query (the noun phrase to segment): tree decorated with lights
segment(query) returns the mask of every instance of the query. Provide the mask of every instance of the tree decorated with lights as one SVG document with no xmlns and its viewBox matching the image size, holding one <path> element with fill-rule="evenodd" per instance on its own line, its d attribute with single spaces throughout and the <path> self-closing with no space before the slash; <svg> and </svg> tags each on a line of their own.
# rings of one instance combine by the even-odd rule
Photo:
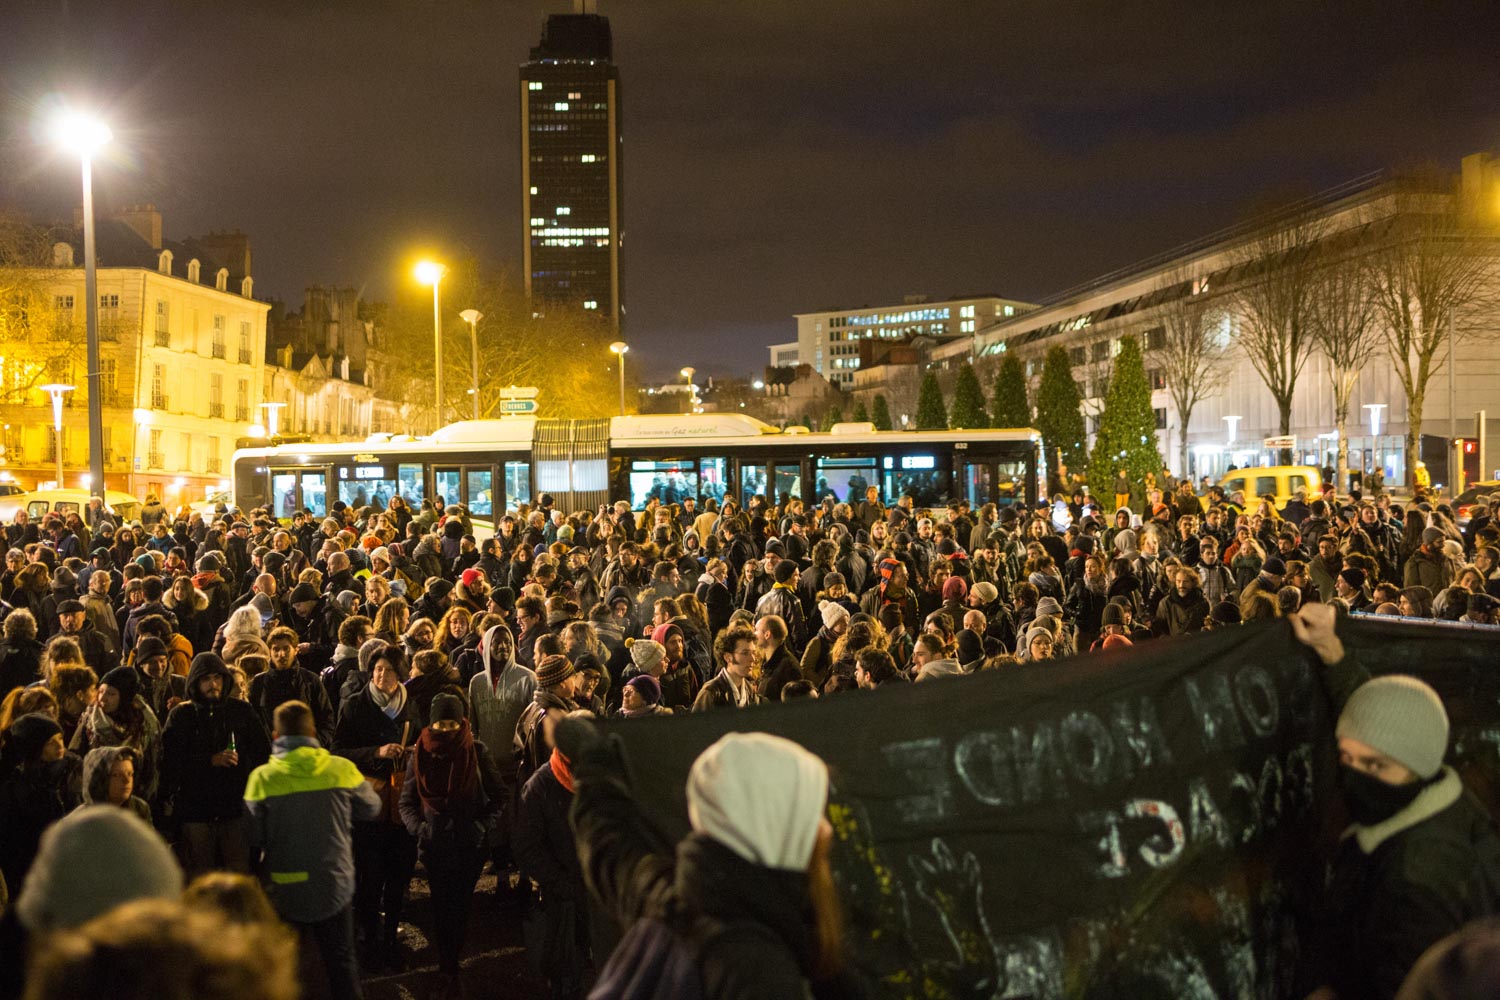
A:
<svg viewBox="0 0 1500 1000">
<path fill-rule="evenodd" d="M 920 386 L 915 425 L 917 430 L 943 430 L 948 428 L 948 420 L 941 389 L 935 372 L 928 371 L 924 376 Z"/>
<path fill-rule="evenodd" d="M 1114 359 L 1113 370 L 1089 465 L 1088 478 L 1096 495 L 1109 494 L 1117 470 L 1124 469 L 1132 485 L 1132 498 L 1135 503 L 1143 499 L 1145 474 L 1159 472 L 1163 466 L 1157 440 L 1156 415 L 1151 403 L 1151 394 L 1138 341 L 1132 336 L 1121 337 L 1119 354 Z"/>
<path fill-rule="evenodd" d="M 992 427 L 1015 428 L 1031 426 L 1032 421 L 1031 407 L 1028 399 L 1026 378 L 1022 362 L 1014 356 L 1007 354 L 1003 360 L 996 376 L 991 405 Z"/>
<path fill-rule="evenodd" d="M 874 398 L 872 409 L 871 418 L 876 430 L 888 431 L 893 429 L 892 422 L 886 398 L 883 394 L 877 394 Z"/>
<path fill-rule="evenodd" d="M 851 417 L 851 421 L 863 423 L 871 420 L 865 401 L 862 398 L 857 401 Z"/>
<path fill-rule="evenodd" d="M 965 363 L 959 370 L 955 385 L 952 409 L 949 419 L 950 426 L 955 429 L 981 428 L 990 426 L 982 388 L 971 364 Z"/>
<path fill-rule="evenodd" d="M 1086 430 L 1081 408 L 1081 395 L 1074 379 L 1067 349 L 1055 345 L 1047 354 L 1037 392 L 1035 426 L 1042 436 L 1048 465 L 1055 471 L 1058 459 L 1073 472 L 1081 468 L 1086 456 L 1085 444 Z"/>
</svg>

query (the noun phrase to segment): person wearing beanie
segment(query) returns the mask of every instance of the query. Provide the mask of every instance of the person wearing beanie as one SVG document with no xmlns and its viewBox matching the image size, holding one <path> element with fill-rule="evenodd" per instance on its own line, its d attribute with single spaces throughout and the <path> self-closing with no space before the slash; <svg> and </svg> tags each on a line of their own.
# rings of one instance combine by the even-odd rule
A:
<svg viewBox="0 0 1500 1000">
<path fill-rule="evenodd" d="M 499 825 L 501 808 L 507 796 L 491 752 L 483 742 L 474 738 L 460 697 L 443 692 L 432 699 L 429 725 L 423 729 L 409 758 L 399 801 L 400 815 L 408 833 L 417 840 L 419 856 L 428 875 L 432 908 L 432 936 L 438 952 L 438 964 L 445 996 L 459 996 L 459 957 L 463 949 L 474 888 L 488 854 L 486 847 L 487 835 Z"/>
<path fill-rule="evenodd" d="M 272 716 L 273 753 L 269 761 L 252 771 L 243 793 L 251 844 L 264 851 L 270 901 L 281 918 L 316 941 L 333 995 L 340 1000 L 359 996 L 351 906 L 355 896 L 355 824 L 366 826 L 381 814 L 382 800 L 354 762 L 322 747 L 316 735 L 316 720 L 310 705 L 294 699 L 278 704 Z"/>
<path fill-rule="evenodd" d="M 1424 586 L 1433 594 L 1438 594 L 1451 585 L 1456 574 L 1456 566 L 1444 551 L 1444 535 L 1441 529 L 1436 527 L 1427 527 L 1422 531 L 1420 544 L 1407 559 L 1403 567 L 1403 587 Z"/>
<path fill-rule="evenodd" d="M 399 970 L 406 966 L 397 935 L 407 890 L 416 861 L 416 843 L 402 823 L 397 805 L 407 757 L 419 733 L 412 702 L 402 681 L 408 670 L 402 646 L 382 643 L 369 655 L 366 684 L 343 697 L 330 751 L 352 761 L 381 797 L 377 816 L 354 825 L 353 846 L 356 874 L 354 918 L 365 952 L 365 962 L 372 968 Z"/>
<path fill-rule="evenodd" d="M 1345 601 L 1351 612 L 1365 611 L 1371 607 L 1371 598 L 1365 593 L 1366 575 L 1364 571 L 1355 567 L 1350 567 L 1341 570 L 1334 580 L 1335 595 Z"/>
<path fill-rule="evenodd" d="M 825 598 L 817 603 L 817 614 L 823 625 L 818 632 L 810 638 L 800 659 L 799 672 L 802 678 L 809 680 L 819 687 L 826 681 L 832 666 L 831 652 L 839 637 L 848 632 L 851 616 L 847 608 L 837 600 Z"/>
<path fill-rule="evenodd" d="M 640 718 L 655 715 L 671 714 L 671 710 L 661 706 L 661 688 L 656 678 L 649 674 L 642 674 L 627 680 L 622 688 L 621 708 L 618 714 L 620 718 Z"/>
<path fill-rule="evenodd" d="M 575 791 L 572 818 L 580 857 L 597 901 L 627 930 L 597 978 L 594 995 L 700 996 L 705 998 L 833 996 L 853 987 L 843 951 L 843 913 L 831 876 L 832 829 L 825 817 L 829 784 L 827 767 L 819 758 L 790 740 L 762 733 L 732 733 L 721 738 L 697 757 L 690 770 L 686 790 L 691 833 L 669 854 L 652 850 L 659 842 L 623 780 L 623 761 L 588 722 L 565 718 L 556 730 L 559 748 L 572 762 Z M 727 924 L 742 926 L 740 934 L 703 934 L 694 928 Z"/>
<path fill-rule="evenodd" d="M 664 670 L 666 658 L 665 650 L 662 644 L 652 639 L 639 639 L 629 638 L 625 644 L 631 660 L 631 665 L 626 672 L 627 677 L 646 675 L 659 679 Z"/>
<path fill-rule="evenodd" d="M 1329 605 L 1309 604 L 1289 619 L 1295 636 L 1322 662 L 1321 676 L 1337 714 L 1338 784 L 1351 821 L 1334 857 L 1317 926 L 1324 937 L 1308 948 L 1323 982 L 1335 996 L 1391 1000 L 1424 950 L 1470 921 L 1500 913 L 1500 838 L 1484 806 L 1466 789 L 1456 771 L 1443 763 L 1449 740 L 1449 719 L 1440 698 L 1428 685 L 1412 677 L 1389 675 L 1373 678 L 1347 653 L 1336 631 L 1337 613 Z"/>
<path fill-rule="evenodd" d="M 84 712 L 70 742 L 69 749 L 81 758 L 101 747 L 127 747 L 135 751 L 137 764 L 136 783 L 146 801 L 154 800 L 157 791 L 160 745 L 160 723 L 140 693 L 142 678 L 134 667 L 117 667 L 101 677 L 96 699 Z"/>
<path fill-rule="evenodd" d="M 1211 610 L 1209 617 L 1205 620 L 1204 629 L 1211 631 L 1242 624 L 1242 616 L 1239 606 L 1228 600 L 1217 603 Z"/>
<path fill-rule="evenodd" d="M 800 577 L 799 567 L 794 560 L 784 559 L 774 569 L 775 585 L 756 603 L 755 614 L 757 621 L 767 616 L 774 615 L 782 619 L 787 631 L 786 644 L 791 655 L 800 657 L 808 637 L 802 601 L 797 594 Z"/>
<path fill-rule="evenodd" d="M 667 622 L 656 626 L 652 632 L 651 642 L 660 648 L 663 656 L 659 668 L 645 671 L 655 676 L 661 686 L 663 706 L 673 711 L 690 709 L 701 685 L 697 672 L 687 658 L 686 635 L 676 623 Z M 655 652 L 648 647 L 641 655 L 647 657 Z M 636 646 L 632 644 L 631 652 L 634 659 Z"/>
<path fill-rule="evenodd" d="M 166 719 L 171 710 L 187 698 L 186 677 L 178 675 L 170 669 L 170 654 L 166 643 L 156 636 L 146 635 L 137 641 L 132 658 L 133 668 L 139 675 L 139 693 L 160 723 Z"/>
<path fill-rule="evenodd" d="M 172 710 L 161 730 L 160 802 L 152 804 L 159 815 L 180 826 L 180 846 L 185 870 L 192 876 L 217 868 L 245 873 L 250 870 L 250 851 L 244 817 L 243 792 L 250 773 L 270 757 L 269 735 L 251 705 L 233 696 L 234 680 L 223 660 L 213 653 L 200 653 L 192 662 L 186 682 L 188 698 Z"/>
<path fill-rule="evenodd" d="M 1123 646 L 1128 647 L 1133 644 L 1129 637 L 1128 624 L 1125 606 L 1121 602 L 1109 601 L 1102 610 L 1100 632 L 1099 638 L 1090 646 L 1090 652 Z M 1112 638 L 1120 641 L 1111 643 Z"/>
<path fill-rule="evenodd" d="M 13 892 L 21 887 L 36 855 L 44 830 L 79 805 L 78 785 L 82 762 L 66 750 L 60 725 L 50 716 L 38 713 L 18 716 L 3 735 L 6 759 L 14 768 L 0 780 L 0 873 Z"/>
<path fill-rule="evenodd" d="M 524 710 L 518 720 L 513 741 L 515 768 L 512 787 L 523 788 L 526 782 L 548 759 L 549 749 L 544 724 L 553 711 L 564 714 L 577 710 L 578 706 L 574 698 L 583 680 L 571 661 L 563 654 L 552 654 L 541 657 L 536 669 L 536 690 L 532 702 Z"/>
<path fill-rule="evenodd" d="M 1056 639 L 1051 629 L 1045 624 L 1038 623 L 1032 625 L 1027 631 L 1024 642 L 1022 660 L 1039 661 L 1055 658 Z"/>
<path fill-rule="evenodd" d="M 910 586 L 910 578 L 907 564 L 899 559 L 892 557 L 882 560 L 878 565 L 878 585 L 865 592 L 859 601 L 859 609 L 873 618 L 878 617 L 882 608 L 889 604 L 895 604 L 901 607 L 904 621 L 914 629 L 921 620 L 917 595 Z"/>
</svg>

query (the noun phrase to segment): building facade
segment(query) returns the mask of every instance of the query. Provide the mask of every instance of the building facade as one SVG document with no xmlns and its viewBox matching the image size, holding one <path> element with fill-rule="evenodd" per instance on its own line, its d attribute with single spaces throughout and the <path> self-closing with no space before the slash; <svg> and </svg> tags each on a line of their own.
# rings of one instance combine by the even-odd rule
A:
<svg viewBox="0 0 1500 1000">
<path fill-rule="evenodd" d="M 608 19 L 592 12 L 548 16 L 540 42 L 520 70 L 521 186 L 525 288 L 534 313 L 559 305 L 598 314 L 618 333 L 624 318 L 622 260 L 623 233 L 622 136 L 619 75 L 612 61 L 612 40 Z"/>
<path fill-rule="evenodd" d="M 98 223 L 97 243 L 105 486 L 142 496 L 152 491 L 169 504 L 197 500 L 228 482 L 232 449 L 257 414 L 263 389 L 267 304 L 254 300 L 247 239 L 241 234 L 215 234 L 212 240 L 162 241 L 160 214 L 150 205 L 131 208 Z M 0 385 L 3 389 L 4 472 L 27 488 L 56 479 L 56 438 L 48 394 L 39 388 L 44 383 L 63 383 L 77 387 L 66 394 L 61 437 L 65 487 L 87 486 L 89 464 L 84 279 L 80 240 L 63 239 L 52 247 L 52 266 L 27 270 L 28 297 L 48 307 L 51 330 L 37 330 L 12 308 L 0 336 Z M 47 346 L 42 340 L 62 343 L 68 348 L 39 361 Z"/>
<path fill-rule="evenodd" d="M 1031 304 L 991 295 L 930 301 L 924 296 L 908 296 L 902 305 L 834 309 L 797 314 L 797 363 L 806 364 L 841 389 L 852 389 L 861 363 L 860 344 L 866 340 L 901 341 L 921 336 L 942 342 L 962 337 L 967 341 L 1032 308 Z"/>
<path fill-rule="evenodd" d="M 277 436 L 316 441 L 363 439 L 374 431 L 377 405 L 369 364 L 372 321 L 363 315 L 358 289 L 313 286 L 306 289 L 302 311 L 290 314 L 274 307 L 268 320 L 264 402 L 269 405 L 257 421 L 257 430 L 270 435 L 273 419 Z"/>
<path fill-rule="evenodd" d="M 1229 468 L 1276 464 L 1278 448 L 1269 443 L 1281 436 L 1279 410 L 1244 350 L 1232 288 L 1258 263 L 1253 256 L 1262 224 L 1207 237 L 1196 244 L 1100 278 L 1058 296 L 1037 309 L 932 349 L 929 366 L 946 373 L 969 361 L 986 370 L 1008 352 L 1022 358 L 1034 394 L 1046 354 L 1055 344 L 1067 348 L 1086 411 L 1091 445 L 1120 337 L 1131 335 L 1141 340 L 1157 418 L 1159 450 L 1174 473 L 1217 478 Z M 1443 179 L 1428 193 L 1413 197 L 1389 176 L 1373 175 L 1336 188 L 1302 206 L 1297 217 L 1316 227 L 1320 240 L 1350 239 L 1357 248 L 1361 232 L 1397 221 L 1397 213 L 1493 214 L 1500 203 L 1500 171 L 1486 153 L 1464 158 L 1461 175 Z M 1422 453 L 1437 483 L 1446 481 L 1446 440 L 1451 422 L 1459 437 L 1474 434 L 1476 413 L 1485 411 L 1490 431 L 1500 430 L 1500 330 L 1493 308 L 1477 304 L 1453 317 L 1458 333 L 1451 397 L 1448 366 L 1428 383 L 1422 422 Z M 1194 409 L 1189 426 L 1180 426 L 1158 353 L 1165 338 L 1159 311 L 1174 295 L 1200 298 L 1217 311 L 1229 362 L 1223 385 Z M 1410 428 L 1407 397 L 1396 371 L 1383 351 L 1374 352 L 1355 385 L 1348 424 L 1350 470 L 1381 470 L 1388 484 L 1410 482 L 1403 448 Z M 1325 356 L 1313 350 L 1296 382 L 1289 433 L 1295 440 L 1296 462 L 1332 468 L 1336 463 L 1332 369 Z M 1490 479 L 1500 466 L 1500 448 L 1492 448 L 1481 471 Z M 1491 270 L 1491 287 L 1479 300 L 1493 302 L 1500 293 L 1500 270 Z M 1188 470 L 1178 469 L 1184 436 L 1188 447 Z"/>
</svg>

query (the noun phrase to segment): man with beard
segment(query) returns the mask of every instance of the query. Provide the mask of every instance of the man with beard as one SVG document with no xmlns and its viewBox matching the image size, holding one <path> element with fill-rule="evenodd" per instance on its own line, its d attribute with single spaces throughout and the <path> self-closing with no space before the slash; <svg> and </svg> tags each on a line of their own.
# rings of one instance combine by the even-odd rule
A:
<svg viewBox="0 0 1500 1000">
<path fill-rule="evenodd" d="M 558 750 L 571 762 L 575 796 L 572 818 L 584 874 L 597 899 L 628 930 L 597 978 L 594 995 L 615 996 L 630 990 L 653 996 L 750 997 L 835 996 L 850 990 L 842 946 L 843 917 L 829 864 L 834 832 L 825 818 L 829 774 L 822 760 L 791 741 L 761 733 L 728 734 L 703 752 L 693 764 L 687 783 L 688 814 L 694 831 L 671 853 L 654 850 L 647 822 L 623 782 L 623 762 L 588 722 L 569 718 L 558 724 Z M 717 933 L 727 924 L 738 928 L 734 933 Z"/>
<path fill-rule="evenodd" d="M 217 868 L 247 873 L 251 867 L 242 795 L 251 772 L 270 758 L 270 744 L 265 728 L 249 704 L 231 697 L 233 679 L 220 656 L 203 652 L 194 659 L 187 678 L 188 701 L 179 704 L 169 715 L 161 734 L 161 794 L 171 823 L 180 826 L 184 868 L 191 876 Z"/>
<path fill-rule="evenodd" d="M 1312 648 L 1324 666 L 1323 678 L 1332 702 L 1341 708 L 1336 727 L 1341 791 L 1352 821 L 1333 860 L 1322 927 L 1326 940 L 1308 952 L 1321 963 L 1324 986 L 1313 997 L 1357 997 L 1378 1000 L 1394 997 L 1417 958 L 1430 946 L 1467 923 L 1500 912 L 1500 842 L 1489 814 L 1444 761 L 1450 728 L 1442 701 L 1430 687 L 1413 677 L 1388 675 L 1373 679 L 1348 656 L 1335 630 L 1336 612 L 1328 605 L 1310 605 L 1290 618 L 1295 637 Z"/>
</svg>

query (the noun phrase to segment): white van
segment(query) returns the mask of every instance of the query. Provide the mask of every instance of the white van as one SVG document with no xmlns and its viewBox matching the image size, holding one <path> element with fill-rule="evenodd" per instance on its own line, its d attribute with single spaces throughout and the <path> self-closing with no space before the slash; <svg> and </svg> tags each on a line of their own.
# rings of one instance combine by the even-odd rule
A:
<svg viewBox="0 0 1500 1000">
<path fill-rule="evenodd" d="M 0 497 L 0 523 L 10 524 L 17 510 L 26 510 L 32 522 L 37 522 L 48 513 L 64 514 L 75 512 L 83 516 L 92 494 L 86 489 L 55 489 L 35 491 Z M 105 505 L 121 523 L 139 521 L 142 504 L 136 497 L 122 491 L 105 491 Z"/>
</svg>

